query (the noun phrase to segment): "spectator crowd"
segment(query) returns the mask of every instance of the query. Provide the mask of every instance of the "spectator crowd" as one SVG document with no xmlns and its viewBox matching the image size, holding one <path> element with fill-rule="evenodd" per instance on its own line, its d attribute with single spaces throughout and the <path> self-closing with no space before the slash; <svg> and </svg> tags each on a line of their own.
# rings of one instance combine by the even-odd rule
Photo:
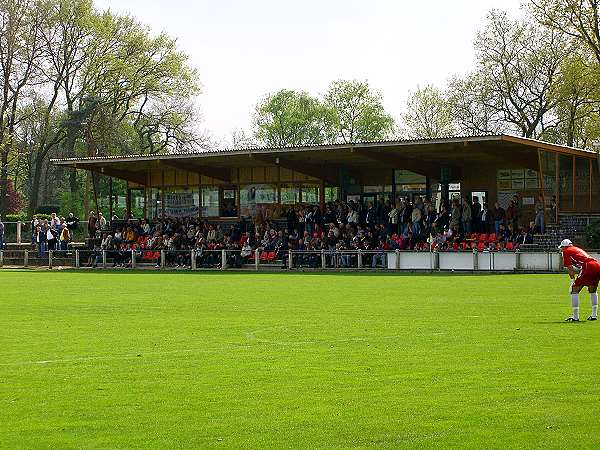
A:
<svg viewBox="0 0 600 450">
<path fill-rule="evenodd" d="M 167 218 L 153 222 L 146 220 L 113 221 L 110 227 L 103 216 L 91 212 L 87 224 L 88 235 L 91 246 L 88 262 L 92 266 L 100 264 L 104 250 L 114 266 L 131 266 L 131 254 L 160 266 L 161 251 L 165 251 L 167 265 L 177 267 L 190 267 L 193 249 L 198 267 L 219 267 L 222 263 L 222 250 L 226 250 L 226 264 L 235 268 L 254 260 L 257 248 L 261 260 L 281 262 L 286 267 L 290 250 L 294 251 L 292 264 L 296 267 L 320 267 L 323 253 L 329 266 L 349 267 L 357 265 L 357 249 L 363 252 L 363 264 L 373 267 L 385 267 L 385 251 L 401 250 L 428 251 L 436 249 L 442 251 L 493 251 L 512 250 L 533 242 L 533 234 L 542 231 L 543 224 L 523 221 L 521 199 L 516 194 L 505 210 L 496 203 L 490 209 L 484 199 L 463 196 L 437 208 L 428 197 L 415 196 L 412 202 L 407 199 L 399 199 L 394 203 L 383 199 L 365 204 L 337 201 L 327 204 L 324 210 L 314 205 L 291 205 L 284 211 L 282 219 L 272 220 L 259 215 L 251 222 L 245 219 L 225 225 L 195 218 Z M 38 242 L 63 248 L 63 232 L 50 244 L 50 234 L 54 235 L 60 230 L 69 230 L 69 219 L 55 221 L 54 216 L 50 223 L 39 225 Z"/>
</svg>

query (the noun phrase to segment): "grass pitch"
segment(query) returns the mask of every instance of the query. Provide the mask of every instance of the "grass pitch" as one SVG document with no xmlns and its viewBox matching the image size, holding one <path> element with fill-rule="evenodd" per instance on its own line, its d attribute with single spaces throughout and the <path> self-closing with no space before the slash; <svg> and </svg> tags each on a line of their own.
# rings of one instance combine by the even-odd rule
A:
<svg viewBox="0 0 600 450">
<path fill-rule="evenodd" d="M 562 324 L 571 309 L 566 275 L 514 275 L 502 276 L 238 274 L 18 272 L 0 271 L 0 448 L 394 448 L 600 448 L 600 323 Z M 582 295 L 582 317 L 589 315 L 589 296 Z"/>
</svg>

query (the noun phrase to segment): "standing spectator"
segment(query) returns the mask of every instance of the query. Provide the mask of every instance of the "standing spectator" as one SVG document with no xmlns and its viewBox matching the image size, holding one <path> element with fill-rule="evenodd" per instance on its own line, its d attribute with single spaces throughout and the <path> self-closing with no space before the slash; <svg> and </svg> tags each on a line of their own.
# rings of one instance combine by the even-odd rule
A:
<svg viewBox="0 0 600 450">
<path fill-rule="evenodd" d="M 422 210 L 418 206 L 416 203 L 415 206 L 412 211 L 411 216 L 412 226 L 412 230 L 413 236 L 419 236 L 420 234 L 420 225 L 422 218 Z M 417 199 L 419 199 L 418 196 Z"/>
<path fill-rule="evenodd" d="M 449 227 L 454 231 L 458 231 L 460 225 L 461 215 L 461 210 L 460 205 L 458 199 L 454 198 L 452 202 L 452 208 Z"/>
<path fill-rule="evenodd" d="M 535 226 L 536 230 L 542 234 L 544 234 L 545 230 L 545 221 L 544 212 L 545 214 L 544 208 L 545 210 L 544 200 L 541 194 L 539 194 L 535 206 L 535 210 L 536 214 L 535 219 Z"/>
<path fill-rule="evenodd" d="M 79 217 L 78 219 L 71 211 L 68 216 L 65 223 L 66 223 L 68 229 L 71 236 L 71 237 L 75 235 L 79 221 Z"/>
<path fill-rule="evenodd" d="M 4 237 L 5 227 L 1 217 L 0 215 L 0 251 L 2 251 L 4 247 Z"/>
<path fill-rule="evenodd" d="M 50 226 L 48 226 L 46 232 L 47 248 L 52 251 L 56 249 L 56 245 L 57 239 L 56 232 L 54 228 Z"/>
<path fill-rule="evenodd" d="M 66 252 L 71 241 L 71 234 L 69 229 L 67 225 L 63 224 L 59 239 L 60 250 L 64 251 Z"/>
<path fill-rule="evenodd" d="M 98 221 L 99 225 L 99 229 L 102 230 L 102 231 L 107 229 L 107 221 L 102 212 L 99 212 Z"/>
<path fill-rule="evenodd" d="M 472 219 L 473 223 L 473 231 L 478 233 L 483 232 L 480 218 L 481 216 L 482 206 L 477 196 L 473 196 L 473 202 L 471 206 Z"/>
<path fill-rule="evenodd" d="M 501 207 L 500 207 L 498 202 L 497 201 L 494 205 L 494 211 L 493 209 L 492 214 L 494 221 L 494 226 L 495 234 L 500 234 L 500 225 L 505 223 L 506 214 L 505 210 Z"/>
<path fill-rule="evenodd" d="M 98 226 L 97 221 L 96 215 L 94 211 L 90 211 L 88 222 L 88 236 L 90 239 L 94 239 L 96 237 L 97 227 Z"/>
<path fill-rule="evenodd" d="M 35 234 L 36 238 L 35 237 L 38 250 L 38 258 L 42 258 L 47 250 L 47 232 L 45 225 L 37 225 Z"/>
<path fill-rule="evenodd" d="M 389 211 L 388 215 L 389 219 L 388 226 L 388 234 L 390 235 L 399 233 L 398 232 L 398 228 L 399 210 L 400 206 L 399 203 L 396 203 L 396 206 Z"/>
<path fill-rule="evenodd" d="M 506 219 L 507 223 L 511 225 L 514 230 L 518 230 L 519 229 L 518 220 L 518 210 L 514 199 L 509 202 L 509 206 L 506 210 Z"/>
<path fill-rule="evenodd" d="M 58 218 L 56 213 L 52 213 L 51 215 L 50 226 L 54 231 L 58 231 L 58 230 L 60 226 L 60 219 Z"/>
<path fill-rule="evenodd" d="M 462 221 L 463 231 L 466 237 L 470 236 L 472 229 L 472 211 L 468 200 L 465 196 L 462 200 L 461 219 Z"/>
</svg>

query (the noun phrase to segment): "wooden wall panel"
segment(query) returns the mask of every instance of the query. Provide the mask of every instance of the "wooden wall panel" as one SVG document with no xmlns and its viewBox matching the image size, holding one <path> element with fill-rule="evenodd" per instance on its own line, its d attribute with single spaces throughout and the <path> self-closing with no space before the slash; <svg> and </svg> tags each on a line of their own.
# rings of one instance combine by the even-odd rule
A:
<svg viewBox="0 0 600 450">
<path fill-rule="evenodd" d="M 162 170 L 157 169 L 153 169 L 151 173 L 151 185 L 154 187 L 160 187 L 162 183 Z"/>
<path fill-rule="evenodd" d="M 189 184 L 188 177 L 189 172 L 180 170 L 177 170 L 176 175 L 176 185 L 179 186 L 186 186 Z"/>
<path fill-rule="evenodd" d="M 258 167 L 256 168 L 252 168 L 252 182 L 255 183 L 263 183 L 266 181 L 265 178 L 265 168 L 263 167 Z"/>
<path fill-rule="evenodd" d="M 282 182 L 289 182 L 293 181 L 293 173 L 291 170 L 284 168 L 280 168 L 280 178 Z"/>
<path fill-rule="evenodd" d="M 176 185 L 176 181 L 175 170 L 166 169 L 165 171 L 164 169 L 164 185 L 167 186 L 174 186 Z"/>
<path fill-rule="evenodd" d="M 279 168 L 277 167 L 266 167 L 266 182 L 271 183 L 277 183 L 279 180 Z"/>
<path fill-rule="evenodd" d="M 252 181 L 252 169 L 250 168 L 240 168 L 239 173 L 240 171 L 240 184 L 244 184 L 251 183 Z"/>
</svg>

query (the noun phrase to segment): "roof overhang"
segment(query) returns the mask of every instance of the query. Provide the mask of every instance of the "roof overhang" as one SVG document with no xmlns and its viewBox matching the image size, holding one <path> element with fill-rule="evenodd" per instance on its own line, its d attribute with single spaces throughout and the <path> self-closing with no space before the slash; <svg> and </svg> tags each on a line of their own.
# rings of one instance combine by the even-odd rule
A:
<svg viewBox="0 0 600 450">
<path fill-rule="evenodd" d="M 293 170 L 333 183 L 339 179 L 339 173 L 344 172 L 356 178 L 367 171 L 398 169 L 407 169 L 435 179 L 440 179 L 442 170 L 457 180 L 465 167 L 478 167 L 493 165 L 504 168 L 522 167 L 538 170 L 538 150 L 542 150 L 596 160 L 599 156 L 596 152 L 578 149 L 510 135 L 491 135 L 414 140 L 366 142 L 344 144 L 267 148 L 252 148 L 165 154 L 53 159 L 54 164 L 62 166 L 88 170 L 123 179 L 140 184 L 146 184 L 148 172 L 158 168 L 173 168 L 211 177 L 228 182 L 231 169 L 248 167 L 277 166 Z"/>
</svg>

